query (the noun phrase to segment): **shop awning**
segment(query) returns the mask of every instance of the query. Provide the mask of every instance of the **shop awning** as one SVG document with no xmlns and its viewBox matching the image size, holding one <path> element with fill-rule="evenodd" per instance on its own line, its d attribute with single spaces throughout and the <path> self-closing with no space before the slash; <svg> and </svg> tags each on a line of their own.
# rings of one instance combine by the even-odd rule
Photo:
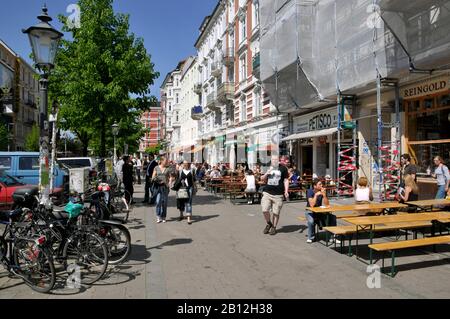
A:
<svg viewBox="0 0 450 319">
<path fill-rule="evenodd" d="M 203 150 L 206 146 L 207 145 L 201 145 L 197 146 L 192 150 L 187 153 L 189 153 L 194 154 L 198 152 Z"/>
<path fill-rule="evenodd" d="M 302 139 L 317 137 L 326 136 L 331 135 L 337 132 L 339 130 L 336 128 L 332 128 L 328 129 L 316 131 L 313 131 L 295 134 L 294 134 L 282 139 L 282 141 L 290 141 Z"/>
</svg>

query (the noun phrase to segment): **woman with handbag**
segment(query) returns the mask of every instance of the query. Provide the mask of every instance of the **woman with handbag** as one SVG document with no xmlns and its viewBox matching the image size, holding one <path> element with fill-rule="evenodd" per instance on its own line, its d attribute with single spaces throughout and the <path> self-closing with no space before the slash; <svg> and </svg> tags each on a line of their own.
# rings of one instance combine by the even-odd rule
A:
<svg viewBox="0 0 450 319">
<path fill-rule="evenodd" d="M 183 214 L 185 213 L 187 217 L 189 226 L 192 224 L 192 203 L 193 197 L 196 192 L 195 175 L 190 168 L 190 164 L 186 161 L 184 161 L 178 173 L 178 177 L 176 182 L 174 188 L 177 192 L 177 207 L 180 212 L 179 222 L 180 220 L 181 222 L 184 218 Z"/>
<path fill-rule="evenodd" d="M 169 191 L 169 185 L 173 182 L 173 178 L 170 176 L 171 172 L 170 168 L 169 168 L 167 159 L 165 157 L 161 157 L 159 161 L 159 165 L 155 167 L 152 178 L 152 182 L 155 184 L 154 189 L 156 193 L 156 207 L 157 223 L 166 222 L 167 210 L 168 199 Z"/>
</svg>

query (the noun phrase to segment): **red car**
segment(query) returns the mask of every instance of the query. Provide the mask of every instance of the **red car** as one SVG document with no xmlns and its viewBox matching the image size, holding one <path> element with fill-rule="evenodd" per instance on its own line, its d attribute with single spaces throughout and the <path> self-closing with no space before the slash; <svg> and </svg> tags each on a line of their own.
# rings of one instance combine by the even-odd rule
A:
<svg viewBox="0 0 450 319">
<path fill-rule="evenodd" d="M 14 202 L 12 196 L 16 190 L 23 188 L 37 187 L 38 186 L 27 185 L 22 183 L 15 178 L 4 173 L 5 172 L 0 172 L 0 210 L 11 210 Z"/>
</svg>

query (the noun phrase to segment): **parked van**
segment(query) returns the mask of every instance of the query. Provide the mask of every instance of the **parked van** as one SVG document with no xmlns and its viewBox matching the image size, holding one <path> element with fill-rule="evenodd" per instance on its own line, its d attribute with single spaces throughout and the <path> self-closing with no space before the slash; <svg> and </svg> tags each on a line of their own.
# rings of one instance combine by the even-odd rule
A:
<svg viewBox="0 0 450 319">
<path fill-rule="evenodd" d="M 14 177 L 24 184 L 35 185 L 39 184 L 39 152 L 0 152 L 0 170 L 3 170 L 7 174 Z M 57 165 L 56 166 L 54 172 L 54 188 L 62 188 L 68 179 L 68 173 L 67 173 Z"/>
</svg>

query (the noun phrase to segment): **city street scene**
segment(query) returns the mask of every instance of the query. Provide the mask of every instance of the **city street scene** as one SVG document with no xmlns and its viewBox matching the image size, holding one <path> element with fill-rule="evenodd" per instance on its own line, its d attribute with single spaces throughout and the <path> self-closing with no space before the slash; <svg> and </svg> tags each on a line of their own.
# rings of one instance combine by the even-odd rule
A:
<svg viewBox="0 0 450 319">
<path fill-rule="evenodd" d="M 0 20 L 0 299 L 183 299 L 176 313 L 216 317 L 220 314 L 274 314 L 273 299 L 449 299 L 450 291 L 450 0 L 176 0 L 156 1 L 134 0 L 20 0 L 3 2 Z M 254 305 L 224 304 L 220 309 L 186 304 L 191 299 L 269 300 Z"/>
</svg>

